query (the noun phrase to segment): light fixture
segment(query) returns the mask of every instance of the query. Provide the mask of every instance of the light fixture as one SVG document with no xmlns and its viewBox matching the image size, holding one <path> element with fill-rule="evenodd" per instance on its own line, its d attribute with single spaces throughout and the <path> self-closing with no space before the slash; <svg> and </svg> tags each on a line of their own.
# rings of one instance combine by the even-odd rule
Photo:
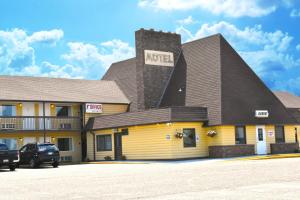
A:
<svg viewBox="0 0 300 200">
<path fill-rule="evenodd" d="M 53 108 L 56 106 L 53 104 L 51 104 L 50 107 Z"/>
<path fill-rule="evenodd" d="M 19 103 L 18 106 L 21 107 L 22 107 L 22 103 Z"/>
<path fill-rule="evenodd" d="M 54 141 L 55 141 L 55 137 L 51 137 L 51 140 Z"/>
<path fill-rule="evenodd" d="M 182 92 L 183 91 L 182 88 L 179 88 L 178 92 Z"/>
<path fill-rule="evenodd" d="M 19 139 L 22 143 L 23 139 L 23 138 L 19 138 Z"/>
</svg>

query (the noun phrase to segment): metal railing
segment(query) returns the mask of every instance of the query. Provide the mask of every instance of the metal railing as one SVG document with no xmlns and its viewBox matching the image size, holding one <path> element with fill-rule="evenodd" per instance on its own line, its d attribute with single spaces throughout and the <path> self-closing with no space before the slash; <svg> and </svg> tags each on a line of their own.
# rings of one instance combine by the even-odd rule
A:
<svg viewBox="0 0 300 200">
<path fill-rule="evenodd" d="M 14 117 L 8 116 L 10 117 L 4 116 L 0 116 L 0 131 L 19 131 L 24 130 L 33 131 L 38 130 L 36 131 L 41 131 L 48 130 L 46 131 L 69 130 L 81 130 L 81 121 L 79 117 L 60 117 L 44 116 L 46 117 L 40 116 L 36 117 L 34 116 L 12 116 Z"/>
</svg>

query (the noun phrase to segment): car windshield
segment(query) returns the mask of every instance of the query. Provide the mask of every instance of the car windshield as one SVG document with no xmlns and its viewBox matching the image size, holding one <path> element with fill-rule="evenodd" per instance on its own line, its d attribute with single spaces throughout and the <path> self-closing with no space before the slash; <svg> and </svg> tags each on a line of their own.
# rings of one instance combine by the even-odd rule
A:
<svg viewBox="0 0 300 200">
<path fill-rule="evenodd" d="M 4 144 L 0 144 L 0 150 L 8 150 L 8 147 Z"/>
<path fill-rule="evenodd" d="M 53 144 L 39 144 L 38 146 L 38 150 L 41 151 L 51 150 L 58 151 L 58 148 Z"/>
</svg>

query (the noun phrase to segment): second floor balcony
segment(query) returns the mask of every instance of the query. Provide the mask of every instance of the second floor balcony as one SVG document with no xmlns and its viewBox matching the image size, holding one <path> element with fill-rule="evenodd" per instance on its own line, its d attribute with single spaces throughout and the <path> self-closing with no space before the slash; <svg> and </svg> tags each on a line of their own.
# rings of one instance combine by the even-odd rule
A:
<svg viewBox="0 0 300 200">
<path fill-rule="evenodd" d="M 81 129 L 81 121 L 80 117 L 62 117 L 44 116 L 46 117 L 40 116 L 37 117 L 33 116 L 0 116 L 0 130 L 1 132 L 10 131 L 80 131 Z"/>
</svg>

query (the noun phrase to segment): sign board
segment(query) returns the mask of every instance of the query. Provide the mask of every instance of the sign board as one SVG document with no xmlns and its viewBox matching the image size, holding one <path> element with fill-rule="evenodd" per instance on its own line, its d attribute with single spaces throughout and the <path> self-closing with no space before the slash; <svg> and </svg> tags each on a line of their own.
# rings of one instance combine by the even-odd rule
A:
<svg viewBox="0 0 300 200">
<path fill-rule="evenodd" d="M 274 135 L 273 131 L 269 130 L 271 131 L 268 131 L 268 136 L 270 137 L 274 137 Z"/>
<path fill-rule="evenodd" d="M 268 110 L 256 110 L 255 113 L 255 117 L 258 118 L 268 118 L 269 117 L 269 113 Z"/>
<path fill-rule="evenodd" d="M 144 50 L 145 60 L 145 64 L 149 65 L 166 66 L 174 67 L 174 57 L 172 52 L 155 51 L 151 50 Z"/>
<path fill-rule="evenodd" d="M 86 103 L 85 108 L 85 112 L 88 113 L 100 113 L 104 112 L 102 110 L 102 104 Z"/>
</svg>

